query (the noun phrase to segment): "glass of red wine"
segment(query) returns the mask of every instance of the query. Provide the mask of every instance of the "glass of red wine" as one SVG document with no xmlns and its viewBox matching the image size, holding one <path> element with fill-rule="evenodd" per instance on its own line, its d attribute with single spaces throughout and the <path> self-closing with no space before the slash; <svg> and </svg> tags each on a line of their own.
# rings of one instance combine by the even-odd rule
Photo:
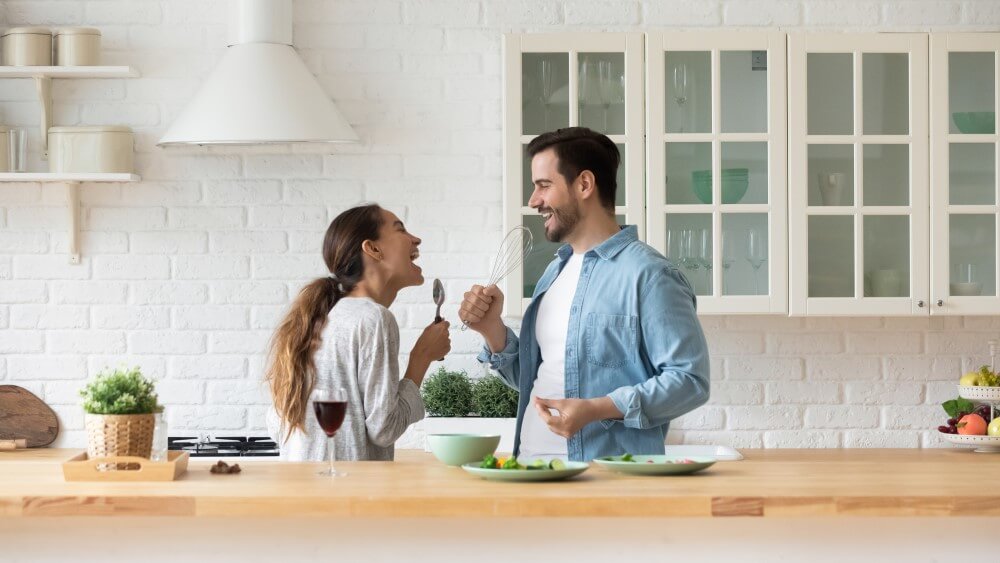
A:
<svg viewBox="0 0 1000 563">
<path fill-rule="evenodd" d="M 335 387 L 330 389 L 317 389 L 313 391 L 311 396 L 314 413 L 320 426 L 327 435 L 330 464 L 329 470 L 321 471 L 320 475 L 332 477 L 344 477 L 346 473 L 337 471 L 334 467 L 335 451 L 334 436 L 344 421 L 347 405 L 347 393 L 343 387 Z"/>
</svg>

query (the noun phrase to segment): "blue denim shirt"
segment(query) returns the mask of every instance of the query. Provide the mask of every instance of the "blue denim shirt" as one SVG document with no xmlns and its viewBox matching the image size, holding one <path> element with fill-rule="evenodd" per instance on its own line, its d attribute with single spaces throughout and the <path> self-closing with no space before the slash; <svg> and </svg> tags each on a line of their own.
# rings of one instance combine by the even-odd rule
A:
<svg viewBox="0 0 1000 563">
<path fill-rule="evenodd" d="M 566 398 L 594 398 L 609 396 L 624 416 L 622 420 L 604 420 L 591 423 L 567 440 L 568 458 L 584 461 L 607 455 L 663 453 L 669 422 L 705 403 L 709 396 L 709 357 L 703 331 L 696 315 L 696 299 L 689 283 L 673 264 L 653 248 L 638 240 L 636 226 L 627 226 L 601 244 L 585 253 L 575 296 L 572 302 L 566 342 L 565 371 Z M 478 357 L 520 393 L 514 452 L 519 453 L 521 425 L 531 393 L 541 359 L 534 330 L 539 303 L 571 255 L 572 247 L 563 245 L 536 285 L 532 301 L 524 314 L 520 338 L 508 327 L 505 349 L 493 354 L 486 346 Z"/>
</svg>

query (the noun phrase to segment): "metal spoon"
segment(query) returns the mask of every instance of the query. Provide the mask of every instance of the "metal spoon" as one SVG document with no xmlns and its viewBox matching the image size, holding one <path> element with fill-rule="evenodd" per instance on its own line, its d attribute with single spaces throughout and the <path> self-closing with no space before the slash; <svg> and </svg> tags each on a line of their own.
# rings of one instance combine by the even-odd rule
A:
<svg viewBox="0 0 1000 563">
<path fill-rule="evenodd" d="M 433 300 L 437 307 L 434 323 L 438 323 L 444 320 L 440 313 L 441 311 L 441 307 L 445 300 L 445 291 L 442 282 L 436 278 L 433 283 L 432 292 Z M 443 361 L 445 359 L 440 357 L 439 361 Z"/>
</svg>

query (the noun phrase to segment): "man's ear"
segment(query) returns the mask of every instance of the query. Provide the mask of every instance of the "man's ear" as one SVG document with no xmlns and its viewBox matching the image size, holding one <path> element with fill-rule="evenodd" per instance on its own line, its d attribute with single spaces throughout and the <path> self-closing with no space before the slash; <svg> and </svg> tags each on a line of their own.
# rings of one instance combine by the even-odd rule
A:
<svg viewBox="0 0 1000 563">
<path fill-rule="evenodd" d="M 362 251 L 374 260 L 377 261 L 381 261 L 382 258 L 382 254 L 375 243 L 375 242 L 369 239 L 370 240 L 365 240 L 362 244 Z"/>
<path fill-rule="evenodd" d="M 581 199 L 585 200 L 597 196 L 596 178 L 591 170 L 584 170 L 579 175 L 575 183 L 578 192 Z"/>
</svg>

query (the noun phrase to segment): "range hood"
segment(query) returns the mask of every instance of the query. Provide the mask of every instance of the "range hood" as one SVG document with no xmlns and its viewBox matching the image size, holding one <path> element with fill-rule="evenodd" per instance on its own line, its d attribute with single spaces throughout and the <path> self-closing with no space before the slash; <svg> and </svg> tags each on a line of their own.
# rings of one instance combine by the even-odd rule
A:
<svg viewBox="0 0 1000 563">
<path fill-rule="evenodd" d="M 230 17 L 228 47 L 221 61 L 192 100 L 160 140 L 158 145 L 198 144 L 337 143 L 359 141 L 357 135 L 292 47 L 292 0 L 228 0 Z"/>
</svg>

